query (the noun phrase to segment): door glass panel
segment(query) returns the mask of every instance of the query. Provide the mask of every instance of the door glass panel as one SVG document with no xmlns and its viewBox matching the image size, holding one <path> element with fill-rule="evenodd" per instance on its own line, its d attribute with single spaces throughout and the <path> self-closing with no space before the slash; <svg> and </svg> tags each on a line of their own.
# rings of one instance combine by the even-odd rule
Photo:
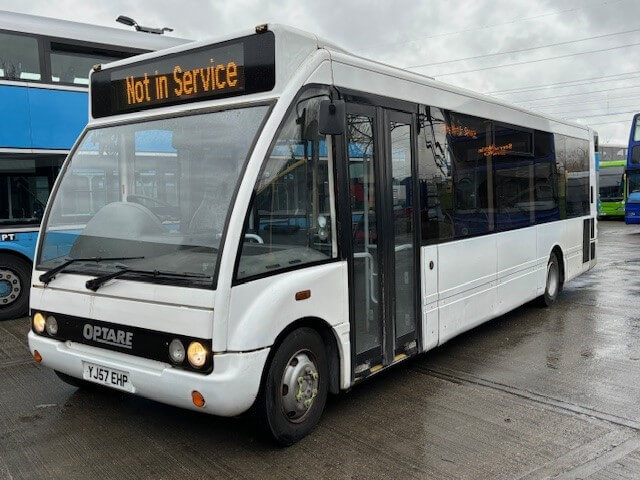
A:
<svg viewBox="0 0 640 480">
<path fill-rule="evenodd" d="M 381 339 L 379 272 L 376 217 L 375 212 L 376 191 L 375 186 L 374 128 L 373 119 L 366 116 L 348 115 L 348 158 L 353 250 L 353 297 L 355 328 L 355 340 L 356 356 L 374 350 L 379 350 Z"/>
<path fill-rule="evenodd" d="M 393 207 L 393 240 L 395 273 L 394 310 L 396 334 L 396 349 L 403 350 L 404 344 L 409 343 L 414 339 L 413 333 L 416 325 L 414 297 L 414 287 L 415 283 L 414 274 L 414 239 L 413 208 L 414 196 L 412 191 L 411 158 L 411 125 L 394 122 L 390 122 L 392 191 Z"/>
</svg>

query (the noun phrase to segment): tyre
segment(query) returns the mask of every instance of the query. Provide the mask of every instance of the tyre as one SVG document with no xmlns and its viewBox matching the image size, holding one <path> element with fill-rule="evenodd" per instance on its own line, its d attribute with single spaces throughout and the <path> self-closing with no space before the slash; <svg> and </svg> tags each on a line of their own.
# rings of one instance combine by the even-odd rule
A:
<svg viewBox="0 0 640 480">
<path fill-rule="evenodd" d="M 562 283 L 561 284 L 560 268 L 556 253 L 551 253 L 547 268 L 545 291 L 543 295 L 539 299 L 540 306 L 549 307 L 555 302 L 560 291 Z"/>
<path fill-rule="evenodd" d="M 74 387 L 87 389 L 88 388 L 94 388 L 98 386 L 90 382 L 70 376 L 61 372 L 54 370 L 55 374 L 59 377 L 59 379 L 68 384 Z"/>
<path fill-rule="evenodd" d="M 326 403 L 329 381 L 329 371 L 326 351 L 322 338 L 314 329 L 304 327 L 291 332 L 278 347 L 267 368 L 257 406 L 258 414 L 269 434 L 282 446 L 292 445 L 310 433 L 319 421 Z"/>
<path fill-rule="evenodd" d="M 29 300 L 29 294 L 31 279 L 31 264 L 20 257 L 8 254 L 0 254 L 0 321 L 21 317 L 28 314 Z"/>
</svg>

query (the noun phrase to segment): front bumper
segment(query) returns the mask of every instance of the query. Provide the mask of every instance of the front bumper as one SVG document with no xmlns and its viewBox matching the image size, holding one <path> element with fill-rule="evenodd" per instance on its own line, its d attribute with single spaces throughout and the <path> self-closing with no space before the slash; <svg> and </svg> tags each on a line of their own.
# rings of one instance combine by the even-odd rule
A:
<svg viewBox="0 0 640 480">
<path fill-rule="evenodd" d="M 225 353 L 214 356 L 214 370 L 211 374 L 205 375 L 174 368 L 168 364 L 72 342 L 63 342 L 39 336 L 30 331 L 28 337 L 30 351 L 38 350 L 43 359 L 41 364 L 76 378 L 83 379 L 83 362 L 89 362 L 122 371 L 129 372 L 134 394 L 174 406 L 222 416 L 233 416 L 241 414 L 250 408 L 254 402 L 259 390 L 263 369 L 269 352 L 269 348 L 244 353 Z M 198 408 L 193 404 L 191 394 L 195 389 L 204 396 L 206 403 L 204 407 Z"/>
</svg>

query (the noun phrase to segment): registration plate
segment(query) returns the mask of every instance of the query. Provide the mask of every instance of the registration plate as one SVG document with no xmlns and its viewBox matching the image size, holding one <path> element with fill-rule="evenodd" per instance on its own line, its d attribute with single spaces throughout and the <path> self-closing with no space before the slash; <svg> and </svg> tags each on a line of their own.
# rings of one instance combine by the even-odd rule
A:
<svg viewBox="0 0 640 480">
<path fill-rule="evenodd" d="M 83 378 L 88 381 L 108 386 L 114 388 L 130 392 L 133 392 L 133 385 L 131 381 L 129 372 L 114 369 L 86 362 L 84 364 Z"/>
</svg>

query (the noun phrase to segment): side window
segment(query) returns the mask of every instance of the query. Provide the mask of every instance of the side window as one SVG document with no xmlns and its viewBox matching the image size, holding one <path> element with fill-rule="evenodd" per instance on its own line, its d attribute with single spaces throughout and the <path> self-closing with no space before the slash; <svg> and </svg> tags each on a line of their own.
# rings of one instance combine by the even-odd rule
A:
<svg viewBox="0 0 640 480">
<path fill-rule="evenodd" d="M 454 237 L 459 238 L 485 234 L 494 231 L 493 204 L 492 164 L 493 151 L 495 147 L 491 142 L 492 121 L 484 119 L 450 112 L 445 115 L 447 122 L 445 128 L 453 166 L 453 203 Z"/>
<path fill-rule="evenodd" d="M 442 110 L 432 107 L 422 107 L 419 118 L 420 126 L 420 133 L 418 137 L 418 167 L 421 225 L 421 238 L 423 244 L 433 244 L 453 239 L 453 190 L 452 167 L 447 139 L 447 125 Z"/>
<path fill-rule="evenodd" d="M 263 166 L 255 187 L 244 230 L 237 275 L 241 279 L 334 258 L 337 254 L 333 213 L 333 171 L 329 138 L 319 135 L 317 122 L 319 102 L 326 97 L 323 90 L 311 89 L 305 91 L 292 110 L 282 127 Z"/>
<path fill-rule="evenodd" d="M 111 55 L 107 52 L 102 53 L 93 51 L 91 53 L 78 51 L 74 46 L 51 43 L 51 49 L 50 60 L 51 66 L 52 82 L 79 85 L 88 85 L 89 81 L 89 73 L 92 67 L 97 64 L 113 61 L 122 57 L 116 57 Z"/>
<path fill-rule="evenodd" d="M 632 146 L 631 155 L 631 163 L 635 165 L 639 165 L 640 163 L 640 145 L 634 145 Z"/>
<path fill-rule="evenodd" d="M 553 134 L 536 130 L 534 140 L 535 149 L 534 184 L 535 218 L 535 223 L 543 223 L 560 219 L 560 214 L 558 196 L 558 180 L 556 159 L 554 149 Z"/>
<path fill-rule="evenodd" d="M 529 226 L 535 222 L 534 177 L 533 146 L 533 132 L 525 129 L 494 123 L 494 141 L 489 153 L 493 161 L 494 185 L 494 194 L 496 202 L 495 222 L 497 231 L 504 231 Z"/>
<path fill-rule="evenodd" d="M 41 80 L 38 43 L 37 38 L 19 35 L 0 33 L 0 78 L 12 80 Z"/>
<path fill-rule="evenodd" d="M 24 158 L 24 156 L 19 156 L 15 158 L 9 157 L 0 159 L 5 169 L 0 172 L 0 225 L 36 224 L 41 220 L 50 190 L 50 186 L 54 177 L 56 168 L 52 166 L 55 160 L 48 158 Z"/>
<path fill-rule="evenodd" d="M 554 136 L 554 147 L 556 159 L 557 181 L 559 211 L 560 219 L 567 219 L 567 199 L 566 195 L 567 189 L 566 154 L 566 137 L 562 135 L 556 134 Z"/>
<path fill-rule="evenodd" d="M 567 189 L 567 211 L 568 217 L 576 217 L 590 214 L 589 160 L 589 145 L 587 141 L 570 137 L 566 137 L 566 153 Z"/>
</svg>

